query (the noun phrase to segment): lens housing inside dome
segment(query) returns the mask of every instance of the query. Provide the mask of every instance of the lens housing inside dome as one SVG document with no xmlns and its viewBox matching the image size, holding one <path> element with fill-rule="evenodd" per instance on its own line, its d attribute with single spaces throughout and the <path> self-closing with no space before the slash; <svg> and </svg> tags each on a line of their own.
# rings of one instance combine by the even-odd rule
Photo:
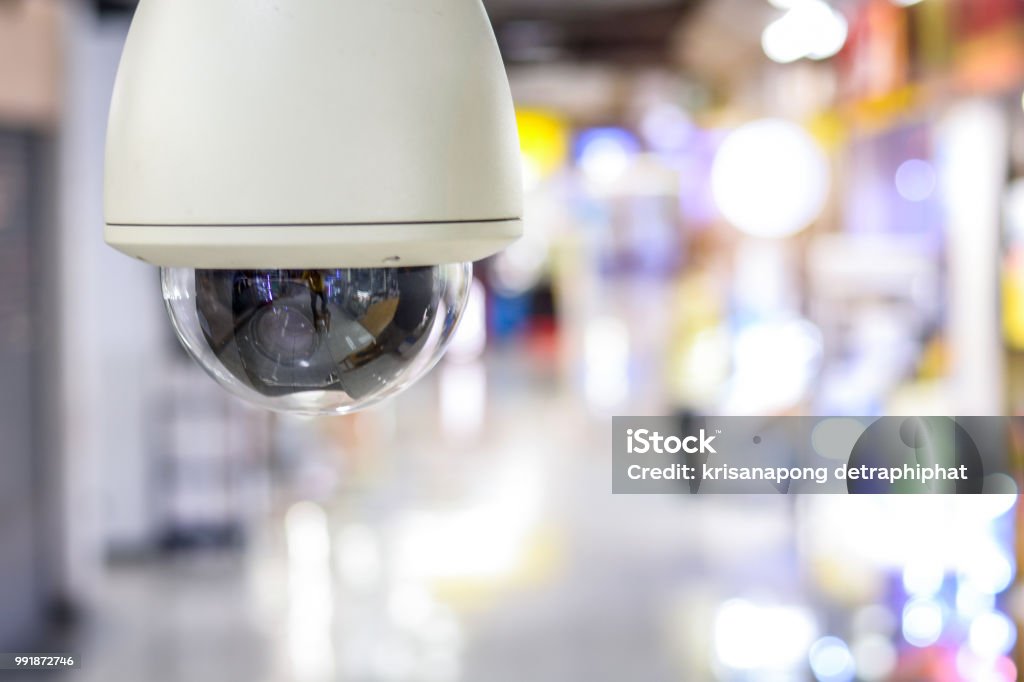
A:
<svg viewBox="0 0 1024 682">
<path fill-rule="evenodd" d="M 164 269 L 163 275 L 164 298 L 183 344 L 207 372 L 230 391 L 254 403 L 275 410 L 308 414 L 343 414 L 371 405 L 408 387 L 437 363 L 451 338 L 468 298 L 471 270 L 469 263 L 427 267 L 320 270 L 212 270 Z"/>
</svg>

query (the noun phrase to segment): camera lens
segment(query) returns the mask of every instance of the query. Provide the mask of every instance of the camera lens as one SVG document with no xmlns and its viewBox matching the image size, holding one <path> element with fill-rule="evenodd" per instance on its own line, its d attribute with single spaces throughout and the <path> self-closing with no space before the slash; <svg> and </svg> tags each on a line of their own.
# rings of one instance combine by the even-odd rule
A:
<svg viewBox="0 0 1024 682">
<path fill-rule="evenodd" d="M 468 297 L 471 269 L 470 264 L 409 268 L 314 270 L 209 270 L 165 269 L 163 273 L 164 295 L 177 332 L 190 353 L 221 384 L 250 401 L 272 409 L 310 414 L 341 414 L 368 406 L 411 385 L 437 362 L 451 338 Z"/>
<path fill-rule="evenodd" d="M 308 363 L 317 346 L 316 328 L 312 320 L 303 312 L 284 306 L 271 306 L 259 313 L 253 324 L 253 335 L 255 347 L 263 353 L 265 357 L 282 365 L 291 366 Z"/>
</svg>

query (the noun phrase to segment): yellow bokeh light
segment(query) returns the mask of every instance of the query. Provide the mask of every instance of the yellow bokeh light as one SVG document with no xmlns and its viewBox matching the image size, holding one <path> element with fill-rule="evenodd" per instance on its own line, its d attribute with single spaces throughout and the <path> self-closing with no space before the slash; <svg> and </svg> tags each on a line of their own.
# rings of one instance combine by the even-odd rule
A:
<svg viewBox="0 0 1024 682">
<path fill-rule="evenodd" d="M 570 141 L 570 132 L 568 123 L 561 117 L 551 112 L 539 110 L 525 110 L 521 109 L 516 112 L 522 154 L 530 166 L 531 171 L 542 177 L 547 177 L 563 167 L 569 155 Z"/>
</svg>

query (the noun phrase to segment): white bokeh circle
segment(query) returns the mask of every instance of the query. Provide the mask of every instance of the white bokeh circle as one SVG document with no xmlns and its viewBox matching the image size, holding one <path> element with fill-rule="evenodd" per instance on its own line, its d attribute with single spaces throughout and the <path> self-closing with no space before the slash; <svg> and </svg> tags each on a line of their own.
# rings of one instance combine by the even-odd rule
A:
<svg viewBox="0 0 1024 682">
<path fill-rule="evenodd" d="M 806 131 L 798 125 L 778 119 L 762 119 L 742 126 L 729 135 L 719 148 L 712 169 L 712 194 L 723 216 L 738 229 L 752 236 L 772 238 L 788 237 L 808 227 L 821 213 L 826 203 L 831 183 L 829 163 L 824 153 Z"/>
</svg>

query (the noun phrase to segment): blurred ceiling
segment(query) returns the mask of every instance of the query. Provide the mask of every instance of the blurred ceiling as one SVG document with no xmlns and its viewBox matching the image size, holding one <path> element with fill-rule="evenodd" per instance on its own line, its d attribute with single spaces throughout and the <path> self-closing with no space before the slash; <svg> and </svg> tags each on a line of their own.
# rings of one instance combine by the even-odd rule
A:
<svg viewBox="0 0 1024 682">
<path fill-rule="evenodd" d="M 661 64 L 668 61 L 672 38 L 682 21 L 700 4 L 702 0 L 485 0 L 493 21 L 506 61 L 512 64 L 551 61 L 602 62 L 618 64 Z"/>
<path fill-rule="evenodd" d="M 660 64 L 668 61 L 672 37 L 686 15 L 704 0 L 484 0 L 492 18 L 506 61 L 515 64 L 561 61 L 625 64 Z M 91 0 L 103 15 L 131 13 L 139 0 Z"/>
<path fill-rule="evenodd" d="M 103 16 L 114 14 L 128 14 L 133 12 L 138 0 L 90 0 L 98 13 Z"/>
</svg>

